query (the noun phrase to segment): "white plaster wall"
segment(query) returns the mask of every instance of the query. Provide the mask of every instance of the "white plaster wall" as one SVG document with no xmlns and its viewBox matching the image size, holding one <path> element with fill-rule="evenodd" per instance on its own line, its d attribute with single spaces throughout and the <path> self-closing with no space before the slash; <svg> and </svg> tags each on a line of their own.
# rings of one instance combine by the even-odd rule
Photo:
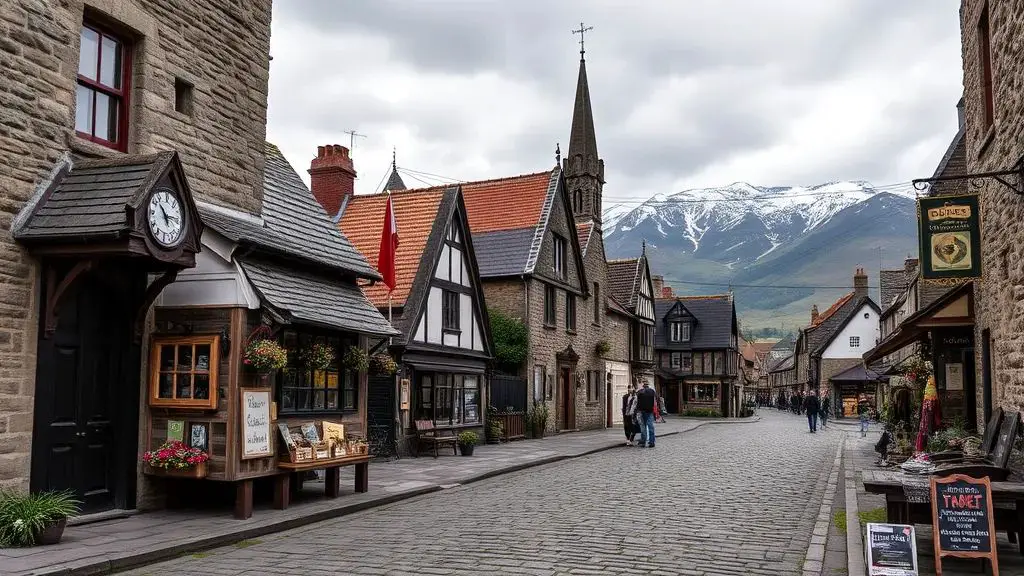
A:
<svg viewBox="0 0 1024 576">
<path fill-rule="evenodd" d="M 857 312 L 854 317 L 823 353 L 822 358 L 827 359 L 859 358 L 866 352 L 875 346 L 880 337 L 880 331 L 879 316 L 870 306 L 864 305 Z M 860 336 L 860 345 L 855 348 L 850 347 L 850 336 Z"/>
</svg>

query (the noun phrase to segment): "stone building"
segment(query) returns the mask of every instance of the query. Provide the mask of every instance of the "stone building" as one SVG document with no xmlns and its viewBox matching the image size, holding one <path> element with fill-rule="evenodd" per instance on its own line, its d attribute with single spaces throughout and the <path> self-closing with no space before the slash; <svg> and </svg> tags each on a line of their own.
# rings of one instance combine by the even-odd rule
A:
<svg viewBox="0 0 1024 576">
<path fill-rule="evenodd" d="M 191 197 L 249 212 L 260 210 L 269 66 L 271 0 L 242 3 L 169 3 L 152 0 L 79 0 L 58 3 L 23 0 L 0 1 L 0 66 L 4 71 L 0 117 L 0 186 L 5 191 L 0 213 L 0 366 L 0 485 L 27 489 L 33 476 L 48 456 L 33 448 L 33 424 L 37 396 L 52 397 L 54 384 L 37 378 L 37 353 L 57 325 L 57 311 L 43 296 L 65 290 L 73 276 L 86 274 L 88 265 L 70 265 L 72 252 L 82 256 L 89 251 L 45 231 L 18 241 L 12 232 L 42 212 L 23 213 L 26 203 L 41 196 L 47 186 L 68 176 L 58 170 L 61 158 L 84 168 L 94 161 L 90 183 L 107 182 L 91 188 L 83 183 L 77 190 L 114 190 L 122 167 L 160 151 L 175 150 L 179 169 L 171 167 L 177 182 L 188 181 L 181 200 L 186 211 L 195 210 Z M 184 232 L 187 239 L 173 254 L 138 244 L 123 248 L 141 253 L 136 262 L 175 267 L 193 263 L 201 224 Z M 80 235 L 116 223 L 118 215 L 98 206 L 100 194 L 66 209 L 77 211 Z M 137 457 L 137 446 L 127 444 L 111 457 L 123 462 Z M 110 242 L 126 242 L 135 237 L 123 232 L 125 203 L 120 204 L 121 230 Z M 136 438 L 134 422 L 121 422 L 118 429 Z M 90 257 L 103 261 L 110 244 L 93 250 Z M 134 299 L 145 286 L 143 275 L 141 286 L 126 287 Z M 140 407 L 125 404 L 123 414 L 137 413 Z M 123 493 L 118 506 L 133 506 Z M 56 212 L 56 223 L 71 211 Z M 36 421 L 37 430 L 50 423 Z"/>
<path fill-rule="evenodd" d="M 1019 241 L 1024 210 L 1024 180 L 1020 173 L 1024 156 L 1024 93 L 1018 81 L 1024 71 L 1024 48 L 1019 41 L 1024 23 L 1024 6 L 1020 2 L 963 0 L 960 9 L 964 98 L 966 173 L 1003 172 L 1002 182 L 994 178 L 977 179 L 980 183 L 981 208 L 982 280 L 974 283 L 974 349 L 979 385 L 976 391 L 977 405 L 983 407 L 976 415 L 979 426 L 986 422 L 993 407 L 1024 408 L 1024 331 L 1020 312 L 1021 290 L 1017 287 L 1024 283 L 1024 245 Z"/>
</svg>

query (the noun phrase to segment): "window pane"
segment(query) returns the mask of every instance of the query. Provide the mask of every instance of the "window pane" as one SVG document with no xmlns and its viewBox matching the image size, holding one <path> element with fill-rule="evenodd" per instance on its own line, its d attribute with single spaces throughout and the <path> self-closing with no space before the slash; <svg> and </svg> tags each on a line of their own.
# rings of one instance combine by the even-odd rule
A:
<svg viewBox="0 0 1024 576">
<path fill-rule="evenodd" d="M 194 399 L 209 399 L 210 390 L 209 381 L 209 374 L 200 374 L 194 376 Z"/>
<path fill-rule="evenodd" d="M 188 345 L 178 345 L 177 368 L 177 372 L 188 372 L 192 370 L 192 345 L 188 344 Z"/>
<path fill-rule="evenodd" d="M 78 74 L 93 80 L 97 80 L 97 63 L 99 47 L 99 34 L 93 30 L 83 27 L 80 36 L 80 57 Z"/>
<path fill-rule="evenodd" d="M 318 389 L 325 388 L 327 383 L 326 372 L 318 370 L 316 371 L 311 371 L 313 387 Z"/>
<path fill-rule="evenodd" d="M 326 399 L 324 390 L 315 390 L 313 394 L 314 394 L 313 407 L 314 410 L 322 410 L 326 409 Z"/>
<path fill-rule="evenodd" d="M 327 376 L 327 380 L 326 384 L 327 388 L 332 389 L 337 389 L 339 386 L 339 379 L 338 372 L 334 371 L 326 372 Z"/>
<path fill-rule="evenodd" d="M 161 373 L 160 375 L 158 395 L 159 398 L 166 398 L 168 399 L 173 398 L 174 376 L 172 373 Z"/>
<path fill-rule="evenodd" d="M 311 390 L 302 388 L 297 390 L 296 406 L 296 410 L 309 410 L 311 403 Z"/>
<path fill-rule="evenodd" d="M 162 345 L 160 351 L 160 371 L 174 371 L 174 345 Z"/>
<path fill-rule="evenodd" d="M 200 371 L 208 371 L 210 368 L 210 345 L 206 344 L 196 346 L 196 363 L 195 370 Z"/>
<path fill-rule="evenodd" d="M 82 85 L 78 85 L 76 91 L 76 110 L 75 129 L 80 132 L 92 135 L 93 98 L 94 91 Z"/>
<path fill-rule="evenodd" d="M 177 385 L 176 398 L 181 399 L 188 399 L 192 398 L 192 376 L 189 374 L 182 374 L 178 373 L 176 380 Z"/>
<path fill-rule="evenodd" d="M 282 388 L 281 397 L 281 411 L 290 411 L 296 409 L 296 393 L 294 389 L 288 388 Z"/>
<path fill-rule="evenodd" d="M 330 410 L 334 410 L 338 408 L 338 392 L 335 390 L 328 390 L 326 393 L 326 409 Z"/>
<path fill-rule="evenodd" d="M 115 40 L 107 36 L 102 36 L 102 47 L 100 55 L 100 76 L 99 80 L 101 84 L 119 89 L 121 86 L 121 45 Z"/>
<path fill-rule="evenodd" d="M 342 408 L 348 410 L 352 410 L 356 409 L 356 394 L 354 390 L 345 390 L 343 397 L 343 404 Z"/>
<path fill-rule="evenodd" d="M 117 142 L 118 104 L 118 100 L 105 94 L 100 92 L 95 92 L 96 103 L 95 130 L 94 135 L 99 138 L 112 142 Z"/>
</svg>

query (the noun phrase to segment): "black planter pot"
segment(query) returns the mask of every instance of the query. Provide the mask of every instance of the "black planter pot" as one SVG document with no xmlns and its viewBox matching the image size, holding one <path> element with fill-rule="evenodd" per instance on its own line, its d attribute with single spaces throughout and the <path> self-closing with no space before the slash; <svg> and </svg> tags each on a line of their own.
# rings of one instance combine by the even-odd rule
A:
<svg viewBox="0 0 1024 576">
<path fill-rule="evenodd" d="M 64 518 L 54 523 L 50 524 L 39 533 L 37 539 L 38 544 L 43 545 L 53 545 L 59 543 L 61 539 L 67 523 L 67 519 Z"/>
<path fill-rule="evenodd" d="M 476 445 L 468 444 L 459 444 L 458 446 L 462 456 L 472 456 Z"/>
</svg>

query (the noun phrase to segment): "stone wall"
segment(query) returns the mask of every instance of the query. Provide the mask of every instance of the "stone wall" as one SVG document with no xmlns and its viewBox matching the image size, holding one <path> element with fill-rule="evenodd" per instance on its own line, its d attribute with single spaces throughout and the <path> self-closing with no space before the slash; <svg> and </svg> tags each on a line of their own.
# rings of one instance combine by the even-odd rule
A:
<svg viewBox="0 0 1024 576">
<path fill-rule="evenodd" d="M 127 35 L 134 42 L 129 114 L 128 153 L 148 153 L 169 149 L 178 150 L 195 197 L 251 211 L 260 209 L 269 63 L 271 0 L 237 3 L 169 3 L 158 0 L 75 0 L 60 3 L 26 0 L 0 0 L 0 68 L 5 72 L 0 92 L 0 188 L 4 191 L 0 209 L 0 486 L 28 487 L 39 297 L 38 263 L 11 238 L 12 221 L 64 151 L 78 158 L 117 157 L 119 152 L 79 139 L 74 132 L 76 75 L 78 67 L 80 29 L 85 15 Z M 193 86 L 192 115 L 175 111 L 175 78 Z"/>
<path fill-rule="evenodd" d="M 839 359 L 821 359 L 821 372 L 818 384 L 818 392 L 827 391 L 830 378 L 854 366 L 861 364 L 862 360 L 858 358 L 843 358 Z"/>
<path fill-rule="evenodd" d="M 967 168 L 970 173 L 1010 169 L 1018 163 L 1024 154 L 1024 93 L 1018 80 L 1024 73 L 1024 46 L 1018 41 L 1024 34 L 1024 5 L 1020 2 L 985 2 L 981 0 L 962 0 L 960 14 L 961 21 Z M 987 178 L 980 191 L 982 203 L 982 272 L 985 279 L 975 283 L 976 352 L 977 382 L 982 383 L 982 330 L 989 329 L 992 340 L 993 407 L 1024 409 L 1024 287 L 1024 245 L 1018 242 L 1023 233 L 1024 198 L 998 182 Z M 983 88 L 978 22 L 985 5 L 990 12 L 992 79 L 994 94 L 994 123 L 986 128 L 984 121 L 985 102 Z M 978 426 L 983 426 L 982 394 L 983 386 L 978 385 Z"/>
</svg>

